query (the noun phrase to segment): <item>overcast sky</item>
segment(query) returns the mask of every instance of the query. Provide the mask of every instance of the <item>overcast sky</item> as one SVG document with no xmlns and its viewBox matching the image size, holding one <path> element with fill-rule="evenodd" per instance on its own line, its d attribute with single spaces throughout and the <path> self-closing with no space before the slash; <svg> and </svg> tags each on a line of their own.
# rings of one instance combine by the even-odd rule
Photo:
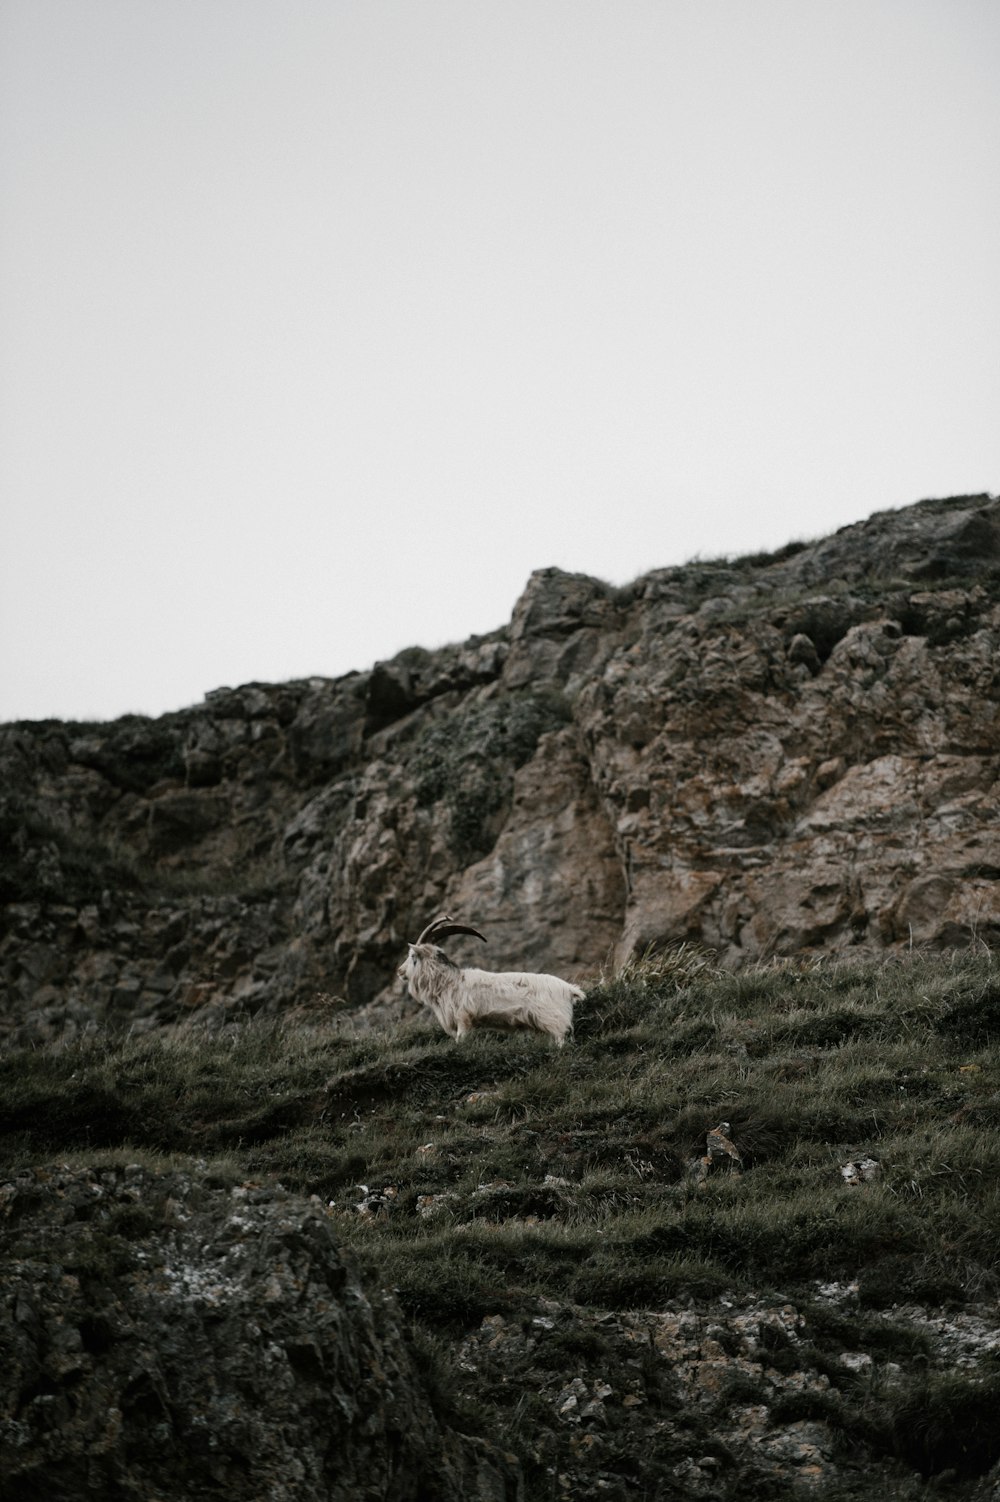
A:
<svg viewBox="0 0 1000 1502">
<path fill-rule="evenodd" d="M 504 624 L 531 570 L 552 564 L 622 583 L 655 566 L 779 546 L 927 496 L 1000 489 L 1000 6 L 991 0 L 2 0 L 0 7 L 0 718 L 103 718 L 184 707 L 220 685 L 344 673 L 415 643 L 432 647 Z"/>
</svg>

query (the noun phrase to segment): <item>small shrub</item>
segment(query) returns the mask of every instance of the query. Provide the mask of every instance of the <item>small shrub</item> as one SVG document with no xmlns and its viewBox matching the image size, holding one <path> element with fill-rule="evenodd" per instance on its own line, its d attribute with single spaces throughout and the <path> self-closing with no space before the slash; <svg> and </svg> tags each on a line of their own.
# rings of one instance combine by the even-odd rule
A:
<svg viewBox="0 0 1000 1502">
<path fill-rule="evenodd" d="M 1000 1401 L 1000 1372 L 979 1376 L 937 1372 L 912 1381 L 883 1401 L 880 1409 L 866 1426 L 868 1437 L 927 1477 L 951 1470 L 962 1480 L 982 1476 L 1000 1457 L 1000 1428 L 995 1421 Z"/>
<path fill-rule="evenodd" d="M 968 1295 L 968 1270 L 963 1268 L 961 1259 L 943 1259 L 918 1250 L 909 1255 L 890 1253 L 860 1271 L 858 1297 L 860 1306 L 865 1309 L 888 1309 L 901 1304 L 920 1303 L 941 1307 L 961 1307 Z"/>
<path fill-rule="evenodd" d="M 598 1331 L 588 1327 L 570 1326 L 564 1329 L 557 1329 L 547 1333 L 544 1339 L 539 1341 L 534 1357 L 535 1364 L 547 1371 L 565 1372 L 578 1366 L 596 1362 L 606 1363 L 611 1359 L 612 1346 Z"/>
<path fill-rule="evenodd" d="M 886 1025 L 882 1012 L 839 1006 L 816 1014 L 800 1016 L 775 1029 L 772 1039 L 773 1045 L 795 1048 L 812 1047 L 835 1047 L 855 1038 L 864 1039 L 880 1033 Z"/>
<path fill-rule="evenodd" d="M 581 1008 L 576 1020 L 575 1035 L 580 1042 L 599 1036 L 606 1047 L 612 1035 L 637 1027 L 659 1023 L 660 1028 L 669 1015 L 662 1004 L 672 1002 L 697 979 L 716 974 L 714 953 L 696 945 L 682 944 L 659 950 L 650 945 L 641 955 L 630 958 L 611 976 L 602 976 L 597 986 L 588 991 L 586 1006 Z"/>
<path fill-rule="evenodd" d="M 645 1249 L 636 1257 L 634 1248 L 624 1256 L 620 1246 L 614 1244 L 595 1253 L 575 1272 L 569 1286 L 573 1300 L 583 1305 L 603 1309 L 636 1309 L 661 1307 L 665 1302 L 680 1295 L 702 1298 L 718 1297 L 732 1282 L 731 1276 L 719 1265 L 696 1256 L 658 1256 Z"/>
<path fill-rule="evenodd" d="M 131 893 L 143 886 L 134 860 L 91 837 L 84 837 L 34 813 L 8 797 L 0 807 L 0 905 L 16 902 L 60 902 L 77 906 L 99 902 L 105 888 Z"/>
<path fill-rule="evenodd" d="M 476 1327 L 487 1314 L 515 1309 L 519 1304 L 518 1296 L 510 1291 L 499 1277 L 486 1278 L 476 1259 L 461 1248 L 452 1248 L 444 1255 L 438 1247 L 431 1256 L 425 1248 L 407 1256 L 394 1249 L 374 1257 L 369 1250 L 362 1258 L 370 1265 L 372 1276 L 381 1281 L 390 1275 L 395 1296 L 405 1312 L 427 1329 L 460 1333 Z"/>
<path fill-rule="evenodd" d="M 937 1030 L 945 1038 L 961 1046 L 976 1047 L 1000 1041 L 1000 981 L 990 981 L 974 994 L 963 997 L 951 1004 L 937 1022 Z"/>
</svg>

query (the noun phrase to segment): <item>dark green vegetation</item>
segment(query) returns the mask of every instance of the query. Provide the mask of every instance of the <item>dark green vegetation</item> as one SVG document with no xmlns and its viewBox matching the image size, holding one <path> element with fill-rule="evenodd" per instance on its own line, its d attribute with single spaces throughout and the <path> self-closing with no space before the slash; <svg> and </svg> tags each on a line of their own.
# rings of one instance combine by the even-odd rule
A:
<svg viewBox="0 0 1000 1502">
<path fill-rule="evenodd" d="M 512 793 L 514 772 L 531 759 L 541 735 L 570 721 L 570 707 L 558 692 L 546 691 L 504 695 L 475 705 L 445 720 L 432 721 L 421 729 L 411 751 L 409 761 L 420 807 L 442 802 L 446 813 L 451 846 L 456 855 L 467 863 L 490 851 L 495 840 Z"/>
<path fill-rule="evenodd" d="M 766 1397 L 739 1373 L 717 1395 L 719 1425 L 736 1404 L 770 1401 L 782 1421 L 822 1419 L 845 1449 L 904 1462 L 916 1488 L 947 1470 L 960 1491 L 999 1459 L 1000 1364 L 932 1371 L 926 1342 L 893 1311 L 906 1304 L 957 1310 L 995 1299 L 1000 1283 L 1000 973 L 985 952 L 873 964 L 789 963 L 723 975 L 702 955 L 682 950 L 639 963 L 592 991 L 579 1010 L 575 1042 L 560 1051 L 532 1038 L 476 1037 L 457 1048 L 434 1027 L 412 1024 L 381 1035 L 252 1023 L 227 1036 L 97 1038 L 57 1051 L 8 1053 L 0 1062 L 2 1177 L 43 1161 L 204 1160 L 204 1172 L 240 1180 L 268 1178 L 332 1204 L 342 1240 L 399 1296 L 445 1401 L 476 1402 L 480 1419 L 524 1457 L 530 1497 L 562 1496 L 555 1476 L 572 1467 L 571 1437 L 531 1389 L 483 1368 L 470 1383 L 450 1363 L 452 1349 L 488 1316 L 517 1331 L 538 1322 L 539 1299 L 618 1314 L 768 1297 L 792 1301 L 803 1317 L 801 1345 L 792 1350 L 777 1332 L 767 1359 L 779 1373 L 804 1359 L 829 1379 L 825 1391 Z M 715 1496 L 786 1496 L 781 1479 L 730 1475 L 710 1410 L 685 1411 L 665 1375 L 639 1368 L 643 1402 L 672 1413 L 674 1438 L 652 1447 L 630 1495 L 680 1495 L 653 1483 L 678 1463 L 677 1423 L 694 1453 L 718 1458 Z M 597 1319 L 559 1324 L 533 1358 L 536 1371 L 605 1375 L 620 1361 Z M 725 1122 L 743 1171 L 693 1174 L 710 1130 Z M 855 1188 L 845 1184 L 840 1165 L 866 1156 L 880 1163 L 874 1179 Z M 849 1315 L 819 1295 L 819 1285 L 857 1283 Z M 845 1349 L 872 1357 L 867 1376 L 838 1360 Z M 886 1361 L 899 1366 L 894 1381 L 874 1380 Z"/>
<path fill-rule="evenodd" d="M 223 867 L 212 871 L 163 868 L 149 859 L 142 860 L 124 846 L 113 846 L 96 837 L 84 837 L 21 808 L 13 798 L 0 807 L 0 905 L 36 902 L 81 906 L 100 902 L 103 894 L 112 889 L 117 895 L 142 895 L 148 901 L 235 895 L 247 901 L 276 894 L 288 883 L 287 875 L 272 858 L 244 862 L 237 871 Z"/>
</svg>

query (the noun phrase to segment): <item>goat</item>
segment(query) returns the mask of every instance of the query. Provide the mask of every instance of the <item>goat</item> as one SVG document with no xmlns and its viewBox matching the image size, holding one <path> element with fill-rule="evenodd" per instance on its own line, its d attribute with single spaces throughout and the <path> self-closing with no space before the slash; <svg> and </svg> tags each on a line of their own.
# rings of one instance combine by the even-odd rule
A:
<svg viewBox="0 0 1000 1502">
<path fill-rule="evenodd" d="M 430 1009 L 444 1030 L 459 1043 L 474 1027 L 505 1031 L 524 1029 L 551 1037 L 561 1047 L 573 1029 L 573 1003 L 585 996 L 581 988 L 552 975 L 517 972 L 490 972 L 473 968 L 459 968 L 436 942 L 455 934 L 469 934 L 485 942 L 485 937 L 476 930 L 444 916 L 433 921 L 408 948 L 408 953 L 398 972 L 415 999 Z"/>
</svg>

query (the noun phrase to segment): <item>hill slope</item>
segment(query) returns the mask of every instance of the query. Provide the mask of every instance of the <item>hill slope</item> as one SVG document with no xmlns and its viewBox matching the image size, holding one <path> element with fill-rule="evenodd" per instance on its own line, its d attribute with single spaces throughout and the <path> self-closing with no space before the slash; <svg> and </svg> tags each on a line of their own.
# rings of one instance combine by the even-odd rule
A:
<svg viewBox="0 0 1000 1502">
<path fill-rule="evenodd" d="M 276 1502 L 361 1494 L 318 1488 L 312 1478 L 360 1475 L 374 1434 L 397 1432 L 408 1467 L 366 1472 L 373 1497 L 517 1497 L 516 1456 L 527 1502 L 561 1498 L 921 1498 L 928 1478 L 953 1496 L 985 1502 L 1000 1483 L 998 1273 L 1000 1238 L 1000 983 L 987 954 L 902 958 L 879 966 L 791 963 L 721 973 L 691 949 L 634 966 L 587 997 L 574 1044 L 558 1052 L 532 1039 L 476 1037 L 460 1048 L 421 1024 L 372 1034 L 252 1022 L 231 1037 L 92 1039 L 60 1049 L 8 1053 L 0 1065 L 0 1239 L 5 1253 L 3 1346 L 9 1353 L 0 1418 L 0 1460 L 13 1497 L 89 1495 L 66 1476 L 99 1478 L 109 1496 L 138 1477 L 161 1498 L 266 1496 Z M 381 1354 L 380 1405 L 360 1428 L 353 1349 L 331 1321 L 345 1277 L 378 1314 Z M 77 1394 L 95 1392 L 124 1415 L 118 1437 L 102 1443 Z M 138 1382 L 135 1325 L 140 1316 L 156 1388 Z M 431 1412 L 420 1437 L 404 1428 L 422 1401 Z M 288 1481 L 289 1435 L 305 1471 Z M 363 1260 L 363 1280 L 343 1258 L 339 1245 Z"/>
</svg>

